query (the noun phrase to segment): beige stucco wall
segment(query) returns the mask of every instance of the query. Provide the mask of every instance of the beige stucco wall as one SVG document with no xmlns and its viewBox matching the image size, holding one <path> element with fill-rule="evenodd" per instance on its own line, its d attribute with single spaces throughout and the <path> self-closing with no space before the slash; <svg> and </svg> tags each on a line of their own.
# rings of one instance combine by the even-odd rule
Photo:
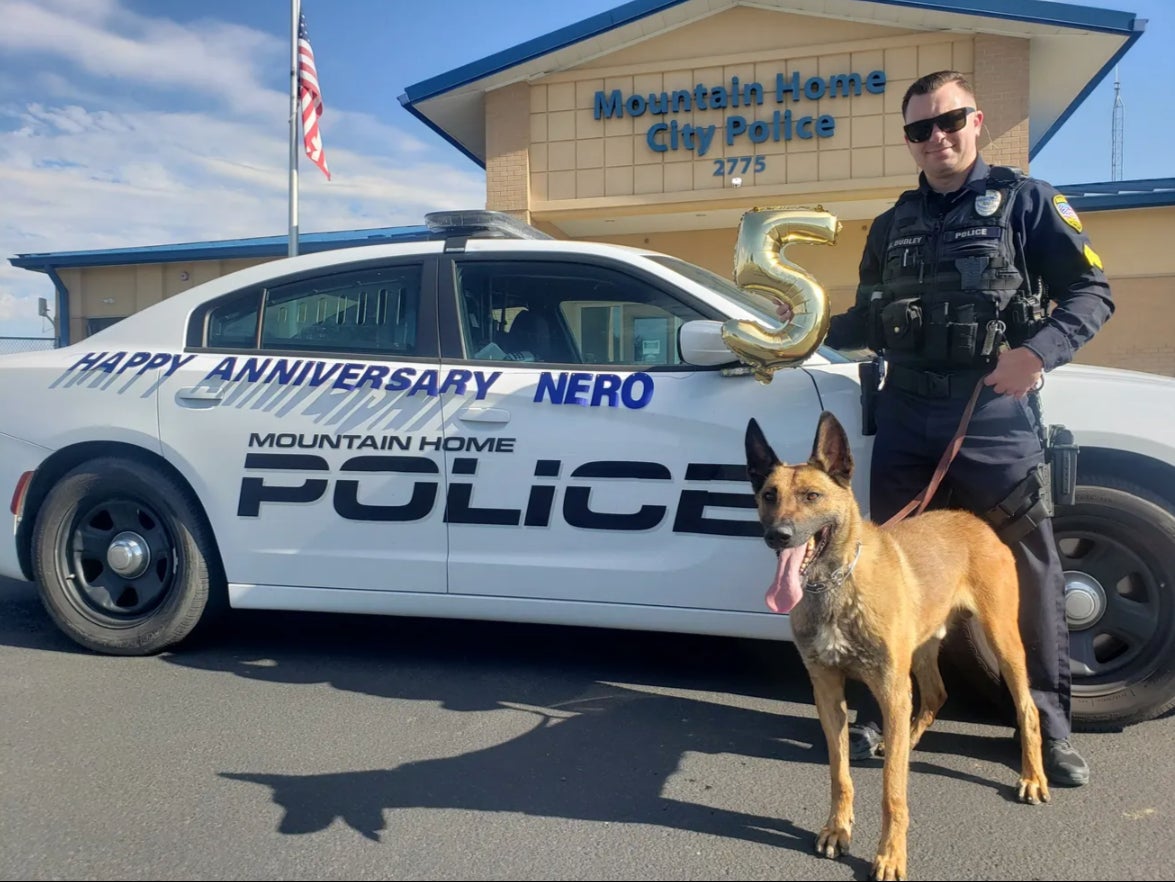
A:
<svg viewBox="0 0 1175 882">
<path fill-rule="evenodd" d="M 121 318 L 139 311 L 165 298 L 231 272 L 264 262 L 260 259 L 193 261 L 59 270 L 59 275 L 69 293 L 70 340 L 75 342 L 87 336 L 88 320 L 96 318 Z"/>
</svg>

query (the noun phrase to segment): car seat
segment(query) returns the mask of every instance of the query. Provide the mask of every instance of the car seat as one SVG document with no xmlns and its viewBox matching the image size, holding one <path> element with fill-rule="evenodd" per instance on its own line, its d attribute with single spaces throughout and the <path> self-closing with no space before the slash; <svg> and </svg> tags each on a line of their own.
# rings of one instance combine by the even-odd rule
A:
<svg viewBox="0 0 1175 882">
<path fill-rule="evenodd" d="M 509 329 L 507 350 L 513 354 L 529 353 L 535 361 L 547 361 L 551 342 L 551 334 L 548 319 L 528 309 L 524 309 L 515 315 Z"/>
</svg>

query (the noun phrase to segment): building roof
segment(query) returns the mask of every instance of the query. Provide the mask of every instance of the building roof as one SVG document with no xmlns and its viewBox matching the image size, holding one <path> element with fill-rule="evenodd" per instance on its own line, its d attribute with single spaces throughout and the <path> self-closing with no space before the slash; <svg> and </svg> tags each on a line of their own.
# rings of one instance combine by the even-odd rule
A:
<svg viewBox="0 0 1175 882">
<path fill-rule="evenodd" d="M 288 253 L 288 235 L 108 249 L 20 254 L 9 260 L 13 266 L 38 271 L 68 268 L 165 263 L 225 259 L 272 258 L 285 257 Z M 308 253 L 367 245 L 428 240 L 431 236 L 427 226 L 401 226 L 368 229 L 300 234 L 298 253 Z"/>
<path fill-rule="evenodd" d="M 276 236 L 97 250 L 19 254 L 9 260 L 13 266 L 41 272 L 72 268 L 148 264 L 218 259 L 277 258 L 287 256 L 288 238 L 284 236 Z M 1175 206 L 1175 178 L 1074 184 L 1058 187 L 1076 209 L 1083 211 L 1115 210 L 1154 207 Z M 303 234 L 299 239 L 299 252 L 305 253 L 366 245 L 428 240 L 431 236 L 427 226 L 400 226 L 333 232 Z"/>
<path fill-rule="evenodd" d="M 1175 205 L 1175 178 L 1162 178 L 1076 184 L 1058 188 L 1064 193 L 1075 208 L 1090 211 L 1170 206 Z"/>
<path fill-rule="evenodd" d="M 1030 43 L 1029 112 L 1029 157 L 1034 157 L 1144 31 L 1147 22 L 1128 12 L 1038 0 L 754 0 L 756 8 L 927 32 L 985 33 L 1024 38 Z M 745 4 L 740 0 L 633 0 L 628 3 L 407 87 L 399 99 L 405 108 L 476 163 L 485 167 L 485 97 L 488 92 L 513 83 L 539 79 L 640 43 L 673 29 Z"/>
</svg>

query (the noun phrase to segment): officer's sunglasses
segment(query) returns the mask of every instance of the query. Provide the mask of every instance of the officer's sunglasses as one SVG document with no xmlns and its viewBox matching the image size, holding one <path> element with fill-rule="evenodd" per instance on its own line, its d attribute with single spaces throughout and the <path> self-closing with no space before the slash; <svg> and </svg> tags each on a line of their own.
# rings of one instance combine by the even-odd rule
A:
<svg viewBox="0 0 1175 882">
<path fill-rule="evenodd" d="M 905 124 L 903 128 L 908 141 L 912 143 L 921 143 L 927 141 L 931 136 L 936 125 L 943 133 L 954 133 L 963 128 L 970 113 L 975 112 L 976 108 L 972 107 L 963 107 L 943 113 L 935 117 Z"/>
</svg>

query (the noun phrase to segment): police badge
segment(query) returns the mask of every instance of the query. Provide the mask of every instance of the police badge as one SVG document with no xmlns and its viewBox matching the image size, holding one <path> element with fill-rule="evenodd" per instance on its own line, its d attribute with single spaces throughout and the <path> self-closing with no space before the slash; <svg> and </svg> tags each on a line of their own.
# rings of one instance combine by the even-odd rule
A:
<svg viewBox="0 0 1175 882">
<path fill-rule="evenodd" d="M 983 217 L 988 217 L 994 214 L 998 209 L 1002 200 L 1001 192 L 996 190 L 988 190 L 983 194 L 976 197 L 974 205 L 975 210 L 978 216 Z"/>
</svg>

